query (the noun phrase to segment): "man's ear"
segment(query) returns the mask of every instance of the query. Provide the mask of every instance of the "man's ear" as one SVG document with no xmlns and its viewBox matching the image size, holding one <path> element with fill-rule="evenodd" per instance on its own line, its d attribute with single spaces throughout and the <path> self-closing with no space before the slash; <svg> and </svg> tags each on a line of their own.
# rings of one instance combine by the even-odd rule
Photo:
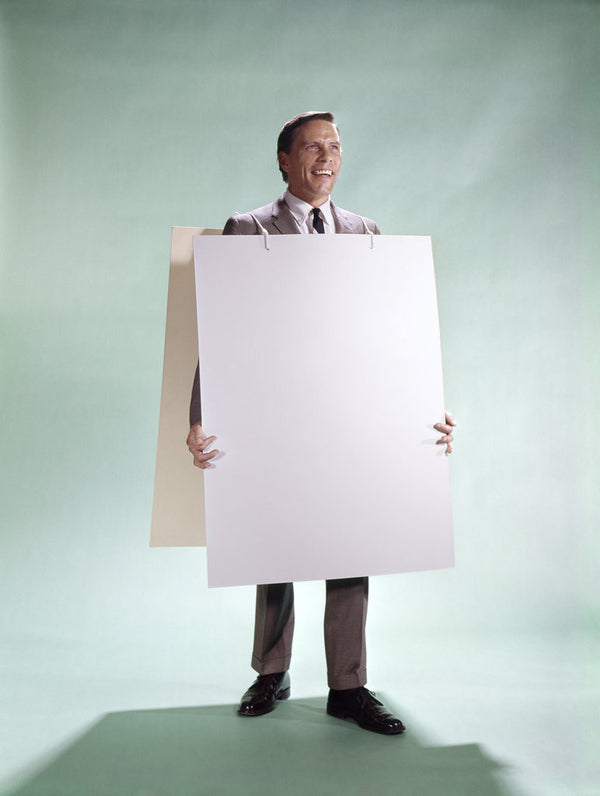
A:
<svg viewBox="0 0 600 796">
<path fill-rule="evenodd" d="M 279 151 L 278 156 L 279 165 L 286 173 L 288 170 L 288 154 L 283 151 Z"/>
</svg>

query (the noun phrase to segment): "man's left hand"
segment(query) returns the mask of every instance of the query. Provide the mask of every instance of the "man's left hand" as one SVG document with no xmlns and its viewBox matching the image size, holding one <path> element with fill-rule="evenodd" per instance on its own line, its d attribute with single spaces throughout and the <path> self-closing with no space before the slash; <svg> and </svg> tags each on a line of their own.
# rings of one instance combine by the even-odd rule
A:
<svg viewBox="0 0 600 796">
<path fill-rule="evenodd" d="M 456 421 L 452 414 L 446 411 L 445 414 L 445 423 L 438 423 L 434 424 L 433 428 L 444 435 L 435 443 L 438 445 L 446 445 L 446 454 L 452 453 L 452 447 L 451 443 L 453 442 L 454 438 L 452 431 L 456 425 Z"/>
</svg>

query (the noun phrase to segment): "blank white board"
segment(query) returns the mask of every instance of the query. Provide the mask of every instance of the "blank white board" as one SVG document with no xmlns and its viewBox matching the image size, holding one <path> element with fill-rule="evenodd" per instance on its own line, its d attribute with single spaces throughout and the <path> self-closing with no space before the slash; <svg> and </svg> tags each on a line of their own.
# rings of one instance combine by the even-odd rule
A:
<svg viewBox="0 0 600 796">
<path fill-rule="evenodd" d="M 350 577 L 453 567 L 453 547 L 448 462 L 432 425 L 444 418 L 440 339 L 431 243 L 428 237 L 375 236 L 349 235 L 323 236 L 279 235 L 268 237 L 268 250 L 262 236 L 194 237 L 194 250 L 204 431 L 219 436 L 216 446 L 226 454 L 205 477 L 205 496 L 209 586 L 218 586 Z"/>
</svg>

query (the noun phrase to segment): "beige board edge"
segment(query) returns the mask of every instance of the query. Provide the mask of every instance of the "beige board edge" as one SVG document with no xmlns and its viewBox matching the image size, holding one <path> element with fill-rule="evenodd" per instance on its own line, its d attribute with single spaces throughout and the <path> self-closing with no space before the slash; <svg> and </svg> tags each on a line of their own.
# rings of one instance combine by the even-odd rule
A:
<svg viewBox="0 0 600 796">
<path fill-rule="evenodd" d="M 189 406 L 192 383 L 198 355 L 193 245 L 193 235 L 220 235 L 222 230 L 196 227 L 172 227 L 172 235 L 160 412 L 150 542 L 150 547 L 181 546 L 204 546 L 206 542 L 204 507 L 204 484 L 202 471 L 194 467 L 185 442 L 189 428 Z"/>
</svg>

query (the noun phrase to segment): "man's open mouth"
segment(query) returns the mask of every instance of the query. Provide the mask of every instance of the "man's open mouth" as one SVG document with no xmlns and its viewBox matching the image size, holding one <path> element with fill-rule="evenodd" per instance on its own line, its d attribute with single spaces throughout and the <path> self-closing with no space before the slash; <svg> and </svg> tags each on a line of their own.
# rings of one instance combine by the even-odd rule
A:
<svg viewBox="0 0 600 796">
<path fill-rule="evenodd" d="M 316 175 L 323 175 L 331 177 L 333 174 L 332 170 L 328 170 L 322 169 L 320 170 L 313 170 L 312 173 Z"/>
</svg>

